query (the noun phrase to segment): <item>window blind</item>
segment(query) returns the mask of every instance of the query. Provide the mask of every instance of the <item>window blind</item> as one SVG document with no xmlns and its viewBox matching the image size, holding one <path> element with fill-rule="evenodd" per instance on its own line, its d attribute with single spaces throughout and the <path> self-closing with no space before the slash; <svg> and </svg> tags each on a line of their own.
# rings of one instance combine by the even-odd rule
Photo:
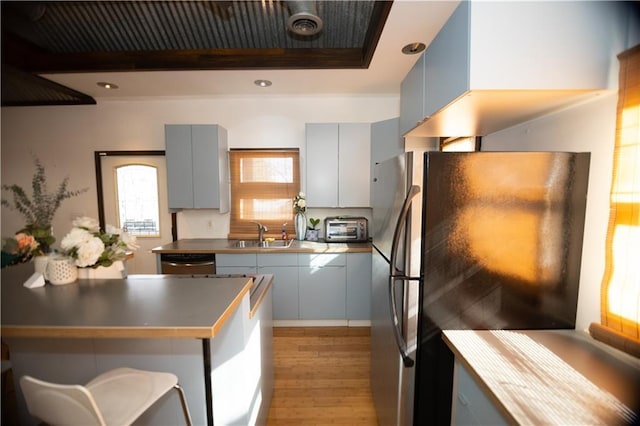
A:
<svg viewBox="0 0 640 426">
<path fill-rule="evenodd" d="M 640 249 L 640 45 L 619 55 L 620 66 L 619 81 L 619 89 L 613 171 L 610 201 L 610 215 L 606 243 L 606 263 L 601 292 L 601 325 L 593 324 L 590 331 L 596 337 L 629 352 L 640 354 L 640 265 L 637 260 Z"/>
<path fill-rule="evenodd" d="M 284 226 L 290 238 L 295 238 L 294 222 L 293 199 L 300 191 L 300 162 L 298 149 L 231 149 L 229 154 L 231 190 L 230 229 L 229 238 L 236 239 L 255 239 L 258 235 L 257 221 L 268 228 L 265 236 L 277 238 L 281 238 L 281 232 Z"/>
</svg>

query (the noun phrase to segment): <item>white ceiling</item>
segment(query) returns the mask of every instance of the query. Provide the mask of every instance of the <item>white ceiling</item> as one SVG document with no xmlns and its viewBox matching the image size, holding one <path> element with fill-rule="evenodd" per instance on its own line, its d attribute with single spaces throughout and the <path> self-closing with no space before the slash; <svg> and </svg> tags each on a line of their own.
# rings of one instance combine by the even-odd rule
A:
<svg viewBox="0 0 640 426">
<path fill-rule="evenodd" d="M 404 55 L 401 51 L 402 47 L 415 41 L 429 44 L 458 5 L 459 1 L 437 1 L 395 0 L 369 68 L 361 70 L 278 70 L 134 72 L 64 74 L 48 74 L 44 77 L 91 96 L 97 99 L 123 99 L 157 97 L 190 97 L 278 95 L 358 94 L 399 94 L 401 81 L 417 60 L 417 55 Z M 118 90 L 107 90 L 97 86 L 101 80 L 119 85 Z M 263 89 L 252 83 L 258 79 L 266 79 L 273 82 L 272 86 Z"/>
</svg>

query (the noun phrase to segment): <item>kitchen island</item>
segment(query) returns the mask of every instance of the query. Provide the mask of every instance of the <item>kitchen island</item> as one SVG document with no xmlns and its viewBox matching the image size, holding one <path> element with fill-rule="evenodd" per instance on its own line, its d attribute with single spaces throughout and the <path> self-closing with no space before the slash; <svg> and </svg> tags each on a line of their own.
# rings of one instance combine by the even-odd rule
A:
<svg viewBox="0 0 640 426">
<path fill-rule="evenodd" d="M 15 378 L 27 374 L 49 381 L 64 383 L 85 383 L 102 372 L 121 366 L 175 373 L 185 391 L 194 424 L 261 424 L 266 420 L 272 391 L 271 316 L 271 276 L 263 276 L 258 286 L 252 277 L 236 278 L 191 278 L 157 275 L 136 275 L 125 279 L 79 280 L 73 284 L 26 289 L 23 284 L 33 272 L 33 264 L 24 264 L 2 269 L 2 338 L 8 343 Z M 176 425 L 182 422 L 175 395 L 169 394 L 140 418 L 142 423 Z M 28 414 L 18 386 L 18 404 L 22 425 L 37 424 Z"/>
</svg>

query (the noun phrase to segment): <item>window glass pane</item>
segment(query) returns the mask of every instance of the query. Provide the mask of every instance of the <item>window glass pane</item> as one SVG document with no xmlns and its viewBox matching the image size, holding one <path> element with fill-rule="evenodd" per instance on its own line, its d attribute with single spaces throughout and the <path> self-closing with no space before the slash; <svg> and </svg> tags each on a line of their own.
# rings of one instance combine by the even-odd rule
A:
<svg viewBox="0 0 640 426">
<path fill-rule="evenodd" d="M 293 182 L 293 158 L 268 158 L 245 158 L 241 159 L 240 172 L 240 180 L 243 183 L 258 182 L 289 183 Z"/>
<path fill-rule="evenodd" d="M 270 199 L 240 198 L 240 220 L 259 221 L 263 221 L 272 220 L 284 222 L 291 219 L 292 203 L 290 199 Z"/>
<path fill-rule="evenodd" d="M 159 213 L 157 169 L 153 166 L 139 165 L 127 165 L 118 167 L 116 171 L 117 192 L 118 226 L 130 233 L 137 236 L 159 236 L 160 232 L 159 225 Z"/>
<path fill-rule="evenodd" d="M 636 226 L 624 226 L 618 225 L 615 229 L 613 242 L 614 262 L 613 274 L 608 289 L 609 304 L 608 308 L 611 313 L 635 322 L 640 322 L 640 277 L 637 273 L 637 257 L 640 252 L 640 229 Z"/>
</svg>

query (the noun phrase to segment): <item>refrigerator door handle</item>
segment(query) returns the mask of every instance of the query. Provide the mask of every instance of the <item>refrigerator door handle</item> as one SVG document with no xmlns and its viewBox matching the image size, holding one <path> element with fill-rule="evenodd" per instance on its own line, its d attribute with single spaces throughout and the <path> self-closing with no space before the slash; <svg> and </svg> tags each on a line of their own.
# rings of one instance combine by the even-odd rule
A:
<svg viewBox="0 0 640 426">
<path fill-rule="evenodd" d="M 401 234 L 402 236 L 402 230 L 406 223 L 407 218 L 414 197 L 420 193 L 420 186 L 414 185 L 410 187 L 410 188 L 406 196 L 398 218 L 394 232 L 390 254 L 390 275 L 392 276 L 405 275 L 404 271 L 401 271 L 396 268 L 400 239 Z"/>
<path fill-rule="evenodd" d="M 410 188 L 405 199 L 395 228 L 390 256 L 389 291 L 390 311 L 395 339 L 405 367 L 412 367 L 415 363 L 409 356 L 407 352 L 407 344 L 404 339 L 400 330 L 400 323 L 396 306 L 395 289 L 395 280 L 402 280 L 404 286 L 404 281 L 414 279 L 410 277 L 406 277 L 404 271 L 400 271 L 396 266 L 397 260 L 400 236 L 402 235 L 402 230 L 406 223 L 407 218 L 413 199 L 421 191 L 419 186 L 413 185 Z"/>
<path fill-rule="evenodd" d="M 391 276 L 389 278 L 389 297 L 394 336 L 396 341 L 397 346 L 403 361 L 404 366 L 408 368 L 413 367 L 415 363 L 413 359 L 408 354 L 407 345 L 400 331 L 400 325 L 396 306 L 395 289 L 395 284 L 396 278 Z M 404 284 L 404 280 L 400 282 Z"/>
</svg>

